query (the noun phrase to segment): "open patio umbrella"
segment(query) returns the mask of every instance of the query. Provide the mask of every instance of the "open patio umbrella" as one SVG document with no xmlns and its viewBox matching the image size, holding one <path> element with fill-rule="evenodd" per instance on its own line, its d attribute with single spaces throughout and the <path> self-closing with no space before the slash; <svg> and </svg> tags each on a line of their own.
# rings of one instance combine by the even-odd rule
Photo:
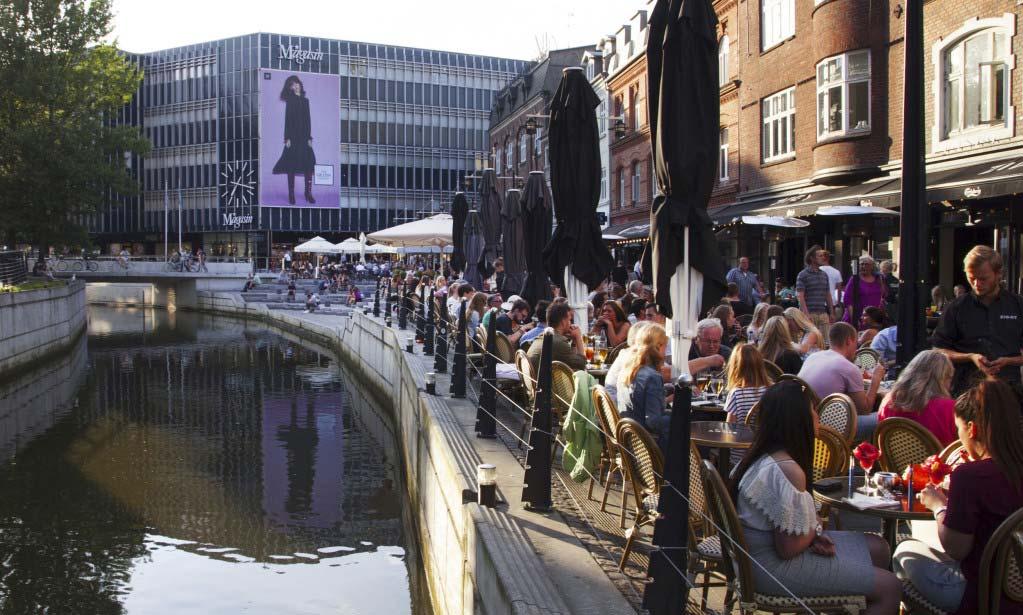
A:
<svg viewBox="0 0 1023 615">
<path fill-rule="evenodd" d="M 502 223 L 502 250 L 506 275 L 505 282 L 505 288 L 499 289 L 506 296 L 518 293 L 525 279 L 526 264 L 524 251 L 525 247 L 524 243 L 523 208 L 521 202 L 522 191 L 515 189 L 509 189 L 506 193 L 501 213 Z"/>
<path fill-rule="evenodd" d="M 465 256 L 467 264 L 462 277 L 465 280 L 477 290 L 482 289 L 483 278 L 477 264 L 482 259 L 485 252 L 485 240 L 483 227 L 480 216 L 477 210 L 469 210 L 467 215 L 463 233 L 465 244 Z"/>
<path fill-rule="evenodd" d="M 399 225 L 369 234 L 368 239 L 383 244 L 398 247 L 409 247 L 432 246 L 444 247 L 452 244 L 452 216 L 448 214 L 437 214 L 429 217 Z"/>
<path fill-rule="evenodd" d="M 599 136 L 595 109 L 600 103 L 581 67 L 568 67 L 563 70 L 563 77 L 552 99 L 548 132 L 551 173 L 551 184 L 557 227 L 543 254 L 547 269 L 555 283 L 563 288 L 570 305 L 576 312 L 576 323 L 581 327 L 588 326 L 586 299 L 588 288 L 594 287 L 607 277 L 613 266 L 613 260 L 602 238 L 596 212 L 600 196 L 601 166 Z"/>
<path fill-rule="evenodd" d="M 348 238 L 337 244 L 336 245 L 340 254 L 358 254 L 362 248 L 362 242 L 354 238 Z"/>
<path fill-rule="evenodd" d="M 495 171 L 491 169 L 484 169 L 480 187 L 480 200 L 478 208 L 485 241 L 485 252 L 479 264 L 482 277 L 488 277 L 493 271 L 492 267 L 500 252 L 501 218 L 502 199 L 497 190 L 497 180 Z"/>
<path fill-rule="evenodd" d="M 686 383 L 690 379 L 687 358 L 701 306 L 717 303 L 725 287 L 725 271 L 707 208 L 716 177 L 720 106 L 716 31 L 717 19 L 710 0 L 657 0 L 649 25 L 647 50 L 648 82 L 648 112 L 656 177 L 660 191 L 651 208 L 650 244 L 647 249 L 657 305 L 667 317 L 672 343 L 672 373 Z M 674 488 L 662 490 L 653 541 L 658 549 L 651 556 L 643 604 L 652 614 L 676 613 L 687 600 L 687 579 L 683 579 L 687 565 L 685 525 L 689 518 L 689 505 Z M 693 469 L 689 466 L 691 391 L 687 386 L 676 386 L 664 468 L 664 482 L 687 489 Z"/>
<path fill-rule="evenodd" d="M 319 236 L 317 236 L 297 246 L 292 250 L 297 253 L 330 254 L 339 254 L 340 252 L 338 245 L 332 243 Z M 316 268 L 314 274 L 318 279 L 319 273 L 319 257 L 316 260 Z"/>
<path fill-rule="evenodd" d="M 453 220 L 453 243 L 454 249 L 451 259 L 451 267 L 453 271 L 461 272 L 464 271 L 466 263 L 465 253 L 464 228 L 469 209 L 467 200 L 463 192 L 456 192 L 451 207 L 451 213 Z"/>
<path fill-rule="evenodd" d="M 547 273 L 542 253 L 551 235 L 552 225 L 552 208 L 543 171 L 533 171 L 529 175 L 521 196 L 526 274 L 522 287 L 518 294 L 533 306 L 541 300 L 549 300 L 551 296 Z"/>
</svg>

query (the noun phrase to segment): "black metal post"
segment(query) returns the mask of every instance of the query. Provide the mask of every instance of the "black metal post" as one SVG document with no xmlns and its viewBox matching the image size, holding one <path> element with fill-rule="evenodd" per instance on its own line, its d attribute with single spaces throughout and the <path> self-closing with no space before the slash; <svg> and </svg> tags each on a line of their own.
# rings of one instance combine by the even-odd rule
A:
<svg viewBox="0 0 1023 615">
<path fill-rule="evenodd" d="M 905 35 L 902 188 L 900 239 L 901 246 L 900 263 L 902 278 L 898 301 L 897 364 L 905 366 L 926 344 L 926 306 L 929 299 L 927 278 L 929 271 L 931 225 L 926 193 L 926 183 L 924 134 L 924 81 L 923 0 L 906 0 Z"/>
<path fill-rule="evenodd" d="M 435 341 L 434 337 L 435 329 L 434 321 L 435 317 L 435 299 L 433 295 L 433 288 L 428 289 L 424 289 L 424 300 L 429 302 L 427 306 L 428 310 L 424 322 L 424 332 L 425 336 L 424 343 L 424 354 L 430 356 L 434 354 L 435 345 Z"/>
<path fill-rule="evenodd" d="M 448 331 L 449 322 L 447 306 L 447 302 L 444 295 L 435 299 L 438 303 L 437 309 L 439 316 L 437 320 L 436 343 L 436 347 L 434 369 L 435 373 L 447 373 Z"/>
<path fill-rule="evenodd" d="M 487 338 L 485 349 L 483 375 L 481 382 L 476 424 L 475 429 L 477 437 L 491 439 L 496 438 L 496 332 L 497 308 L 491 308 L 490 317 L 487 328 Z"/>
<path fill-rule="evenodd" d="M 381 278 L 377 276 L 375 288 L 373 311 L 373 317 L 380 317 L 380 302 L 381 282 Z"/>
<path fill-rule="evenodd" d="M 409 302 L 407 294 L 407 282 L 403 281 L 399 284 L 399 295 L 398 300 L 399 312 L 398 317 L 399 329 L 403 330 L 407 329 L 408 322 Z"/>
<path fill-rule="evenodd" d="M 671 417 L 664 472 L 664 480 L 658 501 L 658 518 L 654 521 L 653 550 L 650 557 L 648 569 L 649 580 L 644 589 L 643 607 L 653 615 L 674 615 L 683 610 L 688 600 L 688 583 L 677 571 L 688 571 L 688 545 L 689 503 L 672 486 L 684 493 L 688 493 L 692 472 L 700 472 L 699 468 L 690 468 L 690 425 L 692 392 L 690 382 L 683 382 L 681 378 L 675 383 L 673 412 Z"/>
<path fill-rule="evenodd" d="M 427 289 L 425 285 L 419 284 L 422 286 L 422 290 L 420 294 L 418 307 L 415 314 L 416 330 L 416 335 L 417 339 L 422 340 L 425 344 L 425 305 L 427 294 Z"/>
<path fill-rule="evenodd" d="M 542 346 L 538 371 L 535 399 L 535 409 L 532 415 L 522 497 L 523 503 L 529 508 L 535 510 L 550 510 L 553 506 L 551 492 L 552 461 L 551 456 L 552 411 L 551 407 L 552 393 L 552 351 L 553 341 L 552 330 L 548 329 L 541 337 Z"/>
<path fill-rule="evenodd" d="M 463 299 L 460 306 L 453 364 L 453 370 L 451 388 L 451 396 L 454 398 L 465 398 L 466 394 L 466 371 L 467 367 L 466 346 L 466 321 L 467 301 Z"/>
<path fill-rule="evenodd" d="M 392 307 L 391 280 L 390 276 L 387 277 L 385 294 L 386 296 L 386 304 L 385 306 L 386 316 L 389 320 L 393 316 Z"/>
</svg>

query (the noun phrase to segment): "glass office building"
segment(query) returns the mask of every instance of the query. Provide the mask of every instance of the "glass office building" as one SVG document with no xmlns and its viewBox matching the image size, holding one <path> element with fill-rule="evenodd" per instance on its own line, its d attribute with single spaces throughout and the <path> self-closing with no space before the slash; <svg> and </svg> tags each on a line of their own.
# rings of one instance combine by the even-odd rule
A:
<svg viewBox="0 0 1023 615">
<path fill-rule="evenodd" d="M 131 56 L 144 69 L 144 81 L 135 99 L 125 108 L 119 121 L 140 125 L 154 147 L 147 157 L 127 160 L 140 183 L 139 197 L 112 199 L 110 206 L 89 220 L 90 232 L 105 252 L 127 246 L 136 254 L 162 254 L 165 227 L 175 247 L 179 228 L 187 248 L 204 247 L 209 255 L 268 257 L 299 241 L 321 234 L 333 240 L 386 227 L 446 208 L 479 157 L 487 154 L 489 113 L 493 95 L 528 66 L 525 61 L 396 46 L 261 33 Z M 282 168 L 287 148 L 306 139 L 288 139 L 293 110 L 284 104 L 291 77 L 301 80 L 307 100 L 306 128 L 311 117 L 315 172 Z M 290 181 L 295 188 L 290 200 L 284 187 Z"/>
</svg>

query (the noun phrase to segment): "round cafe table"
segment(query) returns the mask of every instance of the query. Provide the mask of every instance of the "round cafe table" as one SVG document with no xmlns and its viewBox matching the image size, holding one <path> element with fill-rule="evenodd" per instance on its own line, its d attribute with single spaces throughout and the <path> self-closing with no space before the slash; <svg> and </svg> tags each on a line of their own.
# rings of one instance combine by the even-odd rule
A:
<svg viewBox="0 0 1023 615">
<path fill-rule="evenodd" d="M 933 513 L 916 500 L 915 493 L 911 508 L 904 493 L 896 496 L 899 506 L 859 509 L 843 499 L 848 497 L 848 475 L 817 482 L 828 482 L 839 481 L 843 488 L 825 493 L 814 490 L 815 497 L 821 502 L 830 505 L 833 509 L 845 510 L 880 519 L 883 521 L 884 535 L 893 553 L 898 541 L 898 529 L 899 521 L 933 521 Z M 853 490 L 862 486 L 864 482 L 864 476 L 853 476 Z"/>
<path fill-rule="evenodd" d="M 750 428 L 743 424 L 728 423 L 723 421 L 692 421 L 691 426 L 691 440 L 699 446 L 718 449 L 718 470 L 724 480 L 728 480 L 730 473 L 730 449 L 748 449 L 752 445 L 755 433 Z"/>
</svg>

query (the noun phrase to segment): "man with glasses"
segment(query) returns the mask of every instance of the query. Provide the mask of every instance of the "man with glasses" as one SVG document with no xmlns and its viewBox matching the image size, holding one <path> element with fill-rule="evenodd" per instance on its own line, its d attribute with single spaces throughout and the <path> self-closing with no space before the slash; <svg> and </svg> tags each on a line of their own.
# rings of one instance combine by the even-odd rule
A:
<svg viewBox="0 0 1023 615">
<path fill-rule="evenodd" d="M 723 328 L 719 319 L 713 318 L 708 318 L 698 322 L 696 329 L 696 339 L 690 349 L 688 366 L 691 374 L 695 375 L 704 371 L 722 369 L 730 356 L 731 348 L 722 344 Z"/>
<path fill-rule="evenodd" d="M 834 309 L 834 303 L 829 276 L 820 266 L 827 265 L 827 253 L 818 245 L 814 245 L 806 252 L 804 261 L 806 266 L 797 276 L 796 288 L 800 310 L 805 313 L 826 340 L 833 319 Z"/>
</svg>

